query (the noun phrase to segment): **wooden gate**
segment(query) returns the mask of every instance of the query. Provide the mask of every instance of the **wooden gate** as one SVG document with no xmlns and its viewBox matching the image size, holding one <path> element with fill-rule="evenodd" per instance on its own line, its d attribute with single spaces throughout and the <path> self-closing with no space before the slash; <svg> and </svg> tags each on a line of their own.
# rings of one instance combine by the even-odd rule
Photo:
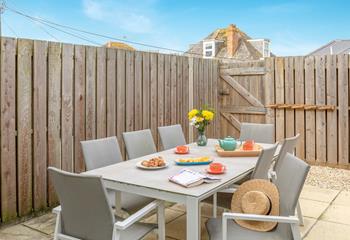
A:
<svg viewBox="0 0 350 240">
<path fill-rule="evenodd" d="M 265 63 L 264 61 L 254 61 L 252 62 L 241 62 L 221 63 L 220 68 L 219 105 L 220 119 L 220 137 L 229 136 L 239 137 L 241 122 L 247 122 L 264 123 L 266 120 L 267 109 L 265 107 L 265 88 L 266 88 L 264 79 L 266 74 Z"/>
</svg>

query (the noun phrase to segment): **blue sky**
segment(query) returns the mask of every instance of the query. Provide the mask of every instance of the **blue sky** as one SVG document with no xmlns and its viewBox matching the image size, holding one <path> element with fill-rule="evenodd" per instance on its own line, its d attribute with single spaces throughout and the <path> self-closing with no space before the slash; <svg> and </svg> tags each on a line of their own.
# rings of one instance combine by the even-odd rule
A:
<svg viewBox="0 0 350 240">
<path fill-rule="evenodd" d="M 32 16 L 44 18 L 58 23 L 72 26 L 82 29 L 126 39 L 181 50 L 187 50 L 189 44 L 197 42 L 216 29 L 226 27 L 229 23 L 234 23 L 243 31 L 253 38 L 267 38 L 271 40 L 271 48 L 274 53 L 281 56 L 292 55 L 304 55 L 334 39 L 350 39 L 350 19 L 349 15 L 350 1 L 323 1 L 319 0 L 273 1 L 254 0 L 244 1 L 219 1 L 149 0 L 30 0 L 7 0 L 8 6 L 26 13 Z M 31 21 L 8 10 L 3 15 L 2 35 L 26 38 L 50 40 L 86 44 L 90 44 L 82 40 L 64 34 Z M 103 44 L 108 40 L 88 36 L 93 41 Z M 44 32 L 43 27 L 52 34 L 55 38 Z M 149 48 L 134 46 L 144 50 Z"/>
</svg>

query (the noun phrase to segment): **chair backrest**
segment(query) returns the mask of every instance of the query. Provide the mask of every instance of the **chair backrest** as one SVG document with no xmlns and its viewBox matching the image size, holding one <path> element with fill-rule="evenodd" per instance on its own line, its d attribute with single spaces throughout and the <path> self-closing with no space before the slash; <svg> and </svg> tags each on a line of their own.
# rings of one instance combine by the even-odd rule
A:
<svg viewBox="0 0 350 240">
<path fill-rule="evenodd" d="M 112 239 L 113 227 L 115 219 L 108 201 L 106 191 L 103 185 L 101 177 L 95 176 L 87 176 L 65 172 L 55 168 L 49 167 L 49 173 L 52 178 L 53 184 L 59 199 L 61 205 L 62 229 L 63 233 L 69 236 L 81 239 L 108 240 Z"/>
<path fill-rule="evenodd" d="M 274 125 L 272 124 L 266 124 L 248 123 L 243 122 L 241 125 L 240 136 L 240 140 L 244 141 L 250 139 L 254 140 L 255 142 L 264 143 L 268 143 L 272 144 L 275 142 L 274 139 Z"/>
<path fill-rule="evenodd" d="M 156 148 L 152 135 L 151 130 L 149 129 L 144 129 L 146 130 L 142 130 L 130 132 L 125 132 L 123 133 L 123 137 L 129 159 L 132 159 L 140 157 L 154 153 L 157 151 Z"/>
<path fill-rule="evenodd" d="M 302 189 L 308 173 L 310 166 L 306 163 L 295 156 L 289 153 L 287 153 L 284 158 L 284 162 L 278 172 L 276 172 L 277 176 L 275 183 L 279 190 L 280 196 L 280 214 L 284 216 L 290 216 L 295 214 L 295 209 Z"/>
<path fill-rule="evenodd" d="M 295 136 L 290 138 L 286 138 L 283 142 L 281 149 L 277 158 L 274 166 L 274 170 L 277 172 L 280 168 L 282 165 L 284 160 L 287 153 L 293 154 L 296 147 L 297 142 L 300 136 L 300 134 L 298 134 Z"/>
<path fill-rule="evenodd" d="M 122 157 L 117 139 L 115 136 L 113 137 L 104 138 L 93 140 L 81 141 L 82 150 L 87 171 L 90 170 L 110 165 L 115 164 L 123 160 Z"/>
<path fill-rule="evenodd" d="M 165 150 L 173 148 L 180 145 L 185 145 L 186 143 L 185 137 L 183 133 L 182 128 L 180 124 L 176 124 L 178 125 L 174 125 L 168 126 L 158 127 L 158 130 L 163 148 Z"/>
<path fill-rule="evenodd" d="M 275 143 L 274 145 L 269 148 L 263 149 L 260 155 L 255 168 L 254 169 L 252 176 L 251 174 L 251 179 L 264 179 L 268 180 L 268 173 L 272 163 L 275 151 L 276 151 L 278 144 L 279 143 Z"/>
</svg>

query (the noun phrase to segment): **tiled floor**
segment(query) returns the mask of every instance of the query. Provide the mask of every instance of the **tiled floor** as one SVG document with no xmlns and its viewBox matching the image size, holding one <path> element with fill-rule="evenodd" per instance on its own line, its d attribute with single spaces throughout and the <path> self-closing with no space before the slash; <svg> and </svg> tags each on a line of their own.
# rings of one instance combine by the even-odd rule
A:
<svg viewBox="0 0 350 240">
<path fill-rule="evenodd" d="M 343 240 L 350 239 L 350 192 L 327 189 L 323 189 L 311 186 L 305 186 L 301 196 L 300 202 L 304 217 L 304 225 L 301 229 L 301 233 L 305 240 Z M 5 226 L 0 229 L 0 240 L 30 240 L 28 239 L 43 240 L 52 239 L 55 221 L 55 214 L 49 213 L 44 215 L 27 221 L 23 223 L 11 226 Z M 184 206 L 176 204 L 166 209 L 166 234 L 168 240 L 176 240 L 185 239 L 186 218 Z M 205 227 L 205 223 L 211 215 L 211 204 L 202 204 L 202 239 L 208 239 L 208 235 Z M 156 230 L 147 235 L 144 239 L 149 240 L 157 239 Z M 155 223 L 156 219 L 154 214 L 143 221 Z M 219 209 L 220 215 L 224 209 Z"/>
</svg>

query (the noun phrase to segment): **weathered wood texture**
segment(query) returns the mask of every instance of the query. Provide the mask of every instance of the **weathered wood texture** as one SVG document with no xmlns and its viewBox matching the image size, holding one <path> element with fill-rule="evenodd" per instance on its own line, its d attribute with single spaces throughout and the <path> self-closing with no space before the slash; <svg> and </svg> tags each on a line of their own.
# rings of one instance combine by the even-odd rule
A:
<svg viewBox="0 0 350 240">
<path fill-rule="evenodd" d="M 234 62 L 221 64 L 220 73 L 219 96 L 221 117 L 220 126 L 222 137 L 229 135 L 239 136 L 239 128 L 242 121 L 250 122 L 266 122 L 275 124 L 275 136 L 277 141 L 283 140 L 284 138 L 300 134 L 296 149 L 296 155 L 310 163 L 348 168 L 350 167 L 349 154 L 349 67 L 349 55 L 327 55 L 329 56 L 287 57 L 266 58 L 261 66 L 261 62 Z M 258 77 L 263 78 L 262 82 L 257 81 Z M 258 116 L 266 116 L 263 121 Z M 261 102 L 265 107 L 260 107 Z M 261 74 L 264 69 L 265 75 Z M 262 93 L 259 89 L 263 89 Z"/>
<path fill-rule="evenodd" d="M 73 172 L 81 172 L 86 170 L 79 141 L 117 135 L 124 156 L 126 155 L 122 139 L 122 132 L 150 128 L 160 150 L 157 127 L 173 124 L 181 124 L 188 142 L 191 128 L 187 116 L 188 111 L 193 107 L 198 108 L 206 104 L 216 109 L 217 100 L 218 62 L 214 60 L 195 59 L 182 56 L 104 48 L 21 39 L 3 38 L 1 42 L 0 117 L 1 130 L 0 141 L 0 167 L 1 199 L 0 214 L 3 223 L 55 205 L 59 203 L 50 178 L 47 173 L 47 167 L 52 166 Z M 214 123 L 208 130 L 208 136 L 213 138 L 218 124 Z M 202 92 L 198 92 L 193 86 L 199 86 Z"/>
</svg>

